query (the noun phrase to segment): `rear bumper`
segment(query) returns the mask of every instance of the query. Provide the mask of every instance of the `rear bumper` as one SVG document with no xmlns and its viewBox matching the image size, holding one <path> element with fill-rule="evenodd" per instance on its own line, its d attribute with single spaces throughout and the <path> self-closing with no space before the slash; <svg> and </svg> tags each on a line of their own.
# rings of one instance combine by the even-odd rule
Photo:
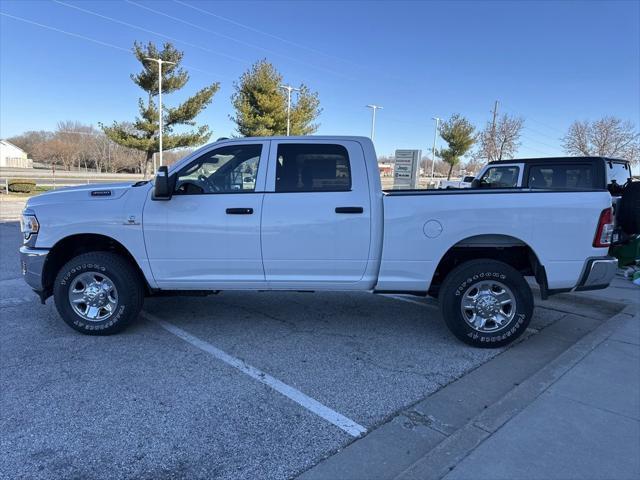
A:
<svg viewBox="0 0 640 480">
<path fill-rule="evenodd" d="M 579 281 L 575 288 L 575 291 L 580 291 L 602 289 L 607 288 L 617 272 L 618 265 L 618 261 L 615 257 L 606 256 L 604 257 L 592 257 L 586 260 L 584 268 Z"/>
<path fill-rule="evenodd" d="M 27 284 L 37 292 L 40 293 L 44 290 L 43 281 L 43 274 L 45 262 L 49 251 L 48 249 L 33 249 L 23 245 L 19 250 L 20 254 L 21 271 Z"/>
</svg>

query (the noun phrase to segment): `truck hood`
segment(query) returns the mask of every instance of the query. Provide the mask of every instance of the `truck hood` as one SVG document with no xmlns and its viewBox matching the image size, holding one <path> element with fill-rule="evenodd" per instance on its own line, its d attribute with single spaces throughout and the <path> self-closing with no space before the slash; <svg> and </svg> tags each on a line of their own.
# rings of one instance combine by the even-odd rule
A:
<svg viewBox="0 0 640 480">
<path fill-rule="evenodd" d="M 149 188 L 149 183 L 134 187 L 134 182 L 125 182 L 127 183 L 92 184 L 62 188 L 43 193 L 30 198 L 27 203 L 26 207 L 33 207 L 46 204 L 73 203 L 83 201 L 105 201 L 116 200 L 122 197 L 132 188 Z"/>
</svg>

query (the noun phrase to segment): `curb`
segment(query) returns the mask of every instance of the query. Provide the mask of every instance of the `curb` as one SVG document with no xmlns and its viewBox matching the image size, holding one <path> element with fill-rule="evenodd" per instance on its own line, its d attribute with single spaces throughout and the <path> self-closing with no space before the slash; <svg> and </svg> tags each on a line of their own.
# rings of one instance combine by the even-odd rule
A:
<svg viewBox="0 0 640 480">
<path fill-rule="evenodd" d="M 583 337 L 540 370 L 509 392 L 501 399 L 479 414 L 394 478 L 401 480 L 433 478 L 441 478 L 447 474 L 461 461 L 486 439 L 531 403 L 612 334 L 623 321 L 639 315 L 640 307 L 636 305 L 628 305 L 619 313 L 611 317 L 594 330 Z"/>
</svg>

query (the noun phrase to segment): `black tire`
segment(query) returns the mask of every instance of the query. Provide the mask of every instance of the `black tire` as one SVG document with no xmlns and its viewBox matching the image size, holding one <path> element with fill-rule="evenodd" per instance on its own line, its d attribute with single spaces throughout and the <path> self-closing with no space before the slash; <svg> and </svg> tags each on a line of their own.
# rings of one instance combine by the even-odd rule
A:
<svg viewBox="0 0 640 480">
<path fill-rule="evenodd" d="M 619 201 L 616 216 L 616 222 L 627 235 L 634 235 L 640 233 L 640 181 L 629 182 L 625 187 L 622 193 L 622 197 Z"/>
<path fill-rule="evenodd" d="M 55 304 L 58 311 L 63 320 L 72 328 L 82 333 L 92 335 L 107 335 L 119 332 L 128 326 L 132 321 L 136 319 L 142 307 L 144 298 L 143 282 L 139 273 L 129 261 L 121 256 L 114 253 L 101 251 L 82 254 L 73 258 L 62 267 L 56 277 L 53 289 Z M 87 275 L 96 275 L 98 279 L 106 277 L 110 283 L 115 286 L 116 295 L 111 313 L 105 310 L 100 310 L 106 318 L 91 320 L 83 318 L 72 306 L 69 296 L 71 288 L 76 288 L 80 282 L 79 278 L 88 278 Z"/>
<path fill-rule="evenodd" d="M 475 347 L 494 348 L 506 345 L 518 338 L 526 329 L 531 319 L 533 311 L 533 296 L 530 288 L 522 275 L 510 265 L 496 260 L 482 259 L 465 262 L 458 266 L 449 273 L 440 287 L 439 300 L 442 315 L 450 331 L 460 340 Z M 482 286 L 495 285 L 497 294 L 492 290 L 484 295 L 489 303 L 488 308 L 497 308 L 500 303 L 494 295 L 505 295 L 513 300 L 501 307 L 500 313 L 496 316 L 504 320 L 504 325 L 489 319 L 481 329 L 473 328 L 467 319 L 473 314 L 471 310 L 462 310 L 463 300 L 472 298 L 473 289 L 480 281 Z M 482 293 L 477 289 L 476 299 L 481 299 L 478 295 Z M 492 327 L 494 331 L 481 331 Z M 508 305 L 508 313 L 504 314 L 502 309 L 506 310 Z"/>
</svg>

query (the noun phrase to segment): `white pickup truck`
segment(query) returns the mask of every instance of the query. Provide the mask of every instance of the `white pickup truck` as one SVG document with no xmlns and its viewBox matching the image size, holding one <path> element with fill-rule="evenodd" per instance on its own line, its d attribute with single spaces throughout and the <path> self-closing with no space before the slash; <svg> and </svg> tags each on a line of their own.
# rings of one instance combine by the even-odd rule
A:
<svg viewBox="0 0 640 480">
<path fill-rule="evenodd" d="M 24 244 L 20 249 L 23 275 L 44 302 L 52 294 L 61 317 L 75 330 L 89 334 L 109 334 L 121 330 L 138 316 L 145 296 L 228 290 L 358 291 L 430 295 L 438 297 L 445 322 L 459 339 L 477 347 L 503 346 L 518 337 L 527 327 L 533 312 L 533 296 L 525 276 L 535 277 L 543 297 L 556 292 L 605 288 L 615 274 L 616 261 L 607 255 L 611 234 L 611 196 L 607 191 L 590 189 L 566 191 L 516 189 L 407 191 L 382 191 L 373 143 L 363 137 L 309 136 L 225 139 L 202 148 L 168 168 L 162 166 L 154 182 L 73 187 L 38 195 L 29 199 L 21 221 Z"/>
</svg>

